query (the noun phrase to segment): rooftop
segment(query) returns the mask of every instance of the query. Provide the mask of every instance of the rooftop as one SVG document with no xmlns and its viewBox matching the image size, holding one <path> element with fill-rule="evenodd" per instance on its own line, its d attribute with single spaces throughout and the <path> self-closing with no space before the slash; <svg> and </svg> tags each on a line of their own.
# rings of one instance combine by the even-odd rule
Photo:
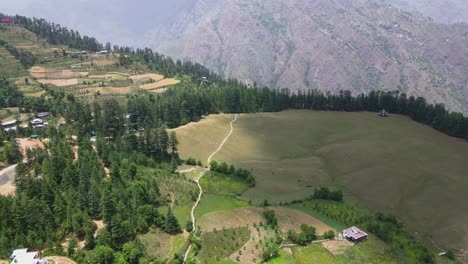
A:
<svg viewBox="0 0 468 264">
<path fill-rule="evenodd" d="M 368 236 L 369 235 L 355 226 L 349 228 L 344 230 L 344 233 L 346 237 L 351 238 L 354 240 L 358 240 L 364 238 Z"/>
</svg>

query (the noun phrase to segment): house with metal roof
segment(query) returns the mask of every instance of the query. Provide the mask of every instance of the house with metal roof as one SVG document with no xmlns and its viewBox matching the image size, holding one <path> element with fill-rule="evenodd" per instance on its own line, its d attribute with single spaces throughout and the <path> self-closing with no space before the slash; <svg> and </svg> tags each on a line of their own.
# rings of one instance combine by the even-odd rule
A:
<svg viewBox="0 0 468 264">
<path fill-rule="evenodd" d="M 359 242 L 367 238 L 368 236 L 368 234 L 358 228 L 359 227 L 353 226 L 343 231 L 343 235 L 345 238 L 354 242 Z"/>
<path fill-rule="evenodd" d="M 11 264 L 48 264 L 48 261 L 45 259 L 41 259 L 38 252 L 28 252 L 28 248 L 21 248 L 23 249 L 18 249 L 14 250 L 10 257 L 11 261 Z"/>
</svg>

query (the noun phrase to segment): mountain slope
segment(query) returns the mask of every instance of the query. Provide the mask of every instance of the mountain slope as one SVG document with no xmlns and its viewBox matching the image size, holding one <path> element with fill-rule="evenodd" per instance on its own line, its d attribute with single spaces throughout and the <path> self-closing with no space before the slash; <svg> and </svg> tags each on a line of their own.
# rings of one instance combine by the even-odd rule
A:
<svg viewBox="0 0 468 264">
<path fill-rule="evenodd" d="M 374 89 L 397 90 L 413 95 L 422 96 L 432 102 L 443 103 L 452 110 L 468 113 L 468 47 L 467 43 L 468 27 L 464 25 L 452 26 L 434 23 L 416 14 L 405 12 L 387 5 L 380 1 L 322 0 L 311 1 L 301 0 L 278 1 L 242 0 L 207 1 L 201 0 L 194 6 L 205 12 L 198 15 L 185 14 L 179 16 L 177 24 L 186 26 L 183 31 L 159 46 L 159 51 L 178 58 L 189 58 L 213 68 L 227 76 L 274 87 L 287 87 L 293 90 L 312 88 L 334 92 L 347 89 L 356 92 L 366 92 Z"/>
<path fill-rule="evenodd" d="M 444 1 L 436 0 L 388 0 L 388 2 L 396 6 L 404 9 L 417 11 L 438 21 L 445 23 L 452 23 L 463 22 L 468 23 L 468 2 L 464 0 L 442 0 Z"/>
</svg>

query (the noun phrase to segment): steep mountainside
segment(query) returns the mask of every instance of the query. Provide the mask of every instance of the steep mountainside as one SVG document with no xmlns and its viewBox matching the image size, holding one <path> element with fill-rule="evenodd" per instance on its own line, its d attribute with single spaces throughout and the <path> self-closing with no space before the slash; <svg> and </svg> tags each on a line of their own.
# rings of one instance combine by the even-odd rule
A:
<svg viewBox="0 0 468 264">
<path fill-rule="evenodd" d="M 465 0 L 402 0 L 388 0 L 389 3 L 393 4 L 398 7 L 405 9 L 417 11 L 438 21 L 445 23 L 452 23 L 463 22 L 468 23 L 468 2 Z"/>
<path fill-rule="evenodd" d="M 390 6 L 382 1 L 320 0 L 311 1 L 303 0 L 276 1 L 244 0 L 199 0 L 191 12 L 180 12 L 175 24 L 181 26 L 176 30 L 168 28 L 165 34 L 173 37 L 158 47 L 161 52 L 180 58 L 189 58 L 213 68 L 228 76 L 273 87 L 287 87 L 293 90 L 312 88 L 334 92 L 346 89 L 356 92 L 366 92 L 374 89 L 397 90 L 413 95 L 422 96 L 432 102 L 443 103 L 452 110 L 468 113 L 468 26 L 463 24 L 451 25 L 439 24 L 415 13 L 410 13 Z M 162 41 L 156 38 L 155 44 Z M 156 35 L 163 34 L 161 30 Z"/>
</svg>

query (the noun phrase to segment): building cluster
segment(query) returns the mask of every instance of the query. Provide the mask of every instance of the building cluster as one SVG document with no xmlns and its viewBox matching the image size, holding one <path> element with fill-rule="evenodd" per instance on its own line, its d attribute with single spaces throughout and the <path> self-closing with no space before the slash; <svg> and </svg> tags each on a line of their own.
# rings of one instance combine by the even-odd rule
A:
<svg viewBox="0 0 468 264">
<path fill-rule="evenodd" d="M 46 121 L 43 120 L 51 115 L 50 114 L 49 112 L 43 112 L 37 114 L 36 117 L 29 122 L 33 128 L 42 128 L 47 126 L 50 124 Z M 23 120 L 19 119 L 15 119 L 13 120 L 7 121 L 1 123 L 2 128 L 7 132 L 11 130 L 16 130 L 18 125 L 19 126 L 24 127 L 24 128 L 28 126 L 28 124 L 23 122 Z"/>
</svg>

